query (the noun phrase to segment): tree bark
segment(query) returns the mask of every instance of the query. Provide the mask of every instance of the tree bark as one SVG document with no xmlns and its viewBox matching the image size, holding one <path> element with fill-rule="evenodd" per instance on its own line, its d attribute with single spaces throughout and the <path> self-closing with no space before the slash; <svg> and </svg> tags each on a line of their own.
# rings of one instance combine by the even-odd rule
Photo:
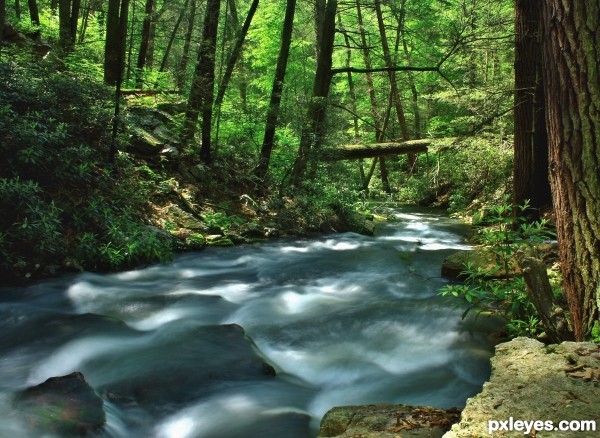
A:
<svg viewBox="0 0 600 438">
<path fill-rule="evenodd" d="M 28 5 L 31 23 L 35 26 L 39 27 L 40 23 L 39 12 L 38 6 L 36 0 L 28 0 Z M 36 36 L 39 36 L 39 29 L 35 31 Z"/>
<path fill-rule="evenodd" d="M 159 72 L 164 72 L 168 64 L 168 61 L 172 47 L 182 22 L 190 0 L 186 0 L 183 7 L 174 26 L 172 31 L 160 65 Z M 158 80 L 155 84 L 156 88 L 158 85 Z"/>
<path fill-rule="evenodd" d="M 412 140 L 405 142 L 397 142 L 366 144 L 342 145 L 331 149 L 327 149 L 318 154 L 320 160 L 331 161 L 355 159 L 365 158 L 382 157 L 389 155 L 403 154 L 425 152 L 428 150 L 427 146 L 432 143 L 427 139 L 421 140 Z"/>
<path fill-rule="evenodd" d="M 378 106 L 372 73 L 371 74 L 372 65 L 368 46 L 366 36 L 362 14 L 362 10 L 360 0 L 356 0 L 357 23 L 358 25 L 361 42 L 361 49 L 366 72 L 365 73 L 371 106 L 371 111 L 373 119 L 373 123 L 376 131 L 376 141 L 380 143 L 383 139 L 383 129 L 381 117 Z M 363 190 L 368 191 L 369 185 L 377 163 L 381 164 L 376 157 L 371 166 L 370 170 L 365 176 L 363 183 Z M 384 161 L 384 163 L 384 169 L 386 166 Z M 350 75 L 352 72 L 348 72 Z"/>
<path fill-rule="evenodd" d="M 282 30 L 280 50 L 279 52 L 275 74 L 272 87 L 268 112 L 265 125 L 265 132 L 258 165 L 255 171 L 256 176 L 262 180 L 266 176 L 274 143 L 275 134 L 283 89 L 286 70 L 292 36 L 294 15 L 296 7 L 296 0 L 287 0 L 286 11 Z"/>
<path fill-rule="evenodd" d="M 181 90 L 185 81 L 187 67 L 189 60 L 189 55 L 193 33 L 195 23 L 196 15 L 197 0 L 191 0 L 190 10 L 188 17 L 188 24 L 181 58 L 178 67 L 176 77 L 176 82 L 177 88 Z"/>
<path fill-rule="evenodd" d="M 115 101 L 113 122 L 111 147 L 110 147 L 108 160 L 110 164 L 114 163 L 117 151 L 117 137 L 119 126 L 121 95 L 121 88 L 123 80 L 123 75 L 127 34 L 129 4 L 129 0 L 121 0 L 119 15 L 117 22 L 117 45 L 116 64 L 115 79 Z"/>
<path fill-rule="evenodd" d="M 204 163 L 209 164 L 211 160 L 211 141 L 212 109 L 214 94 L 216 44 L 219 17 L 220 0 L 208 0 L 206 7 L 206 12 L 203 25 L 203 33 L 198 54 L 198 59 L 188 101 L 184 124 L 183 139 L 185 145 L 194 139 L 197 121 L 201 111 L 202 114 L 202 143 L 200 149 L 200 158 Z"/>
<path fill-rule="evenodd" d="M 540 11 L 539 2 L 532 0 L 515 0 L 515 61 L 514 157 L 513 204 L 522 205 L 529 199 L 531 209 L 527 214 L 533 220 L 539 220 L 539 209 L 551 204 L 550 185 L 548 175 L 548 150 L 543 99 L 540 65 L 541 55 L 539 44 Z"/>
<path fill-rule="evenodd" d="M 143 72 L 146 62 L 150 37 L 150 32 L 154 10 L 154 0 L 146 0 L 145 7 L 140 44 L 136 66 L 136 83 L 138 87 L 142 80 Z"/>
<path fill-rule="evenodd" d="M 294 186 L 299 186 L 304 176 L 312 152 L 319 149 L 323 141 L 325 128 L 325 121 L 328 95 L 331 83 L 331 75 L 332 57 L 335 33 L 335 24 L 337 8 L 337 0 L 328 0 L 322 25 L 321 43 L 314 82 L 312 96 L 308 106 L 307 120 L 301 134 L 300 145 L 292 173 Z M 316 168 L 313 160 L 310 178 L 313 178 Z"/>
<path fill-rule="evenodd" d="M 253 0 L 241 30 L 240 30 L 239 35 L 229 57 L 224 74 L 218 89 L 217 96 L 215 100 L 215 106 L 221 106 L 222 102 L 237 60 L 240 58 L 243 45 L 251 23 L 258 6 L 260 0 Z"/>
<path fill-rule="evenodd" d="M 396 78 L 395 71 L 393 70 L 394 64 L 391 57 L 383 17 L 380 0 L 375 0 L 374 5 L 377 18 L 383 53 L 386 66 L 388 69 L 388 74 L 390 86 L 391 97 L 393 101 L 402 138 L 404 141 L 408 141 L 410 137 L 409 134 L 403 107 L 398 88 Z M 409 155 L 409 165 L 413 165 L 416 159 L 414 155 Z M 384 182 L 384 186 L 387 184 L 389 189 L 389 183 Z M 384 172 L 382 170 L 382 179 L 384 176 Z"/>
<path fill-rule="evenodd" d="M 547 106 L 546 117 L 549 140 L 550 177 L 556 218 L 563 285 L 569 304 L 576 340 L 581 340 L 589 336 L 594 325 L 598 320 L 598 310 L 600 294 L 600 80 L 598 64 L 600 57 L 600 33 L 597 28 L 600 15 L 600 3 L 595 1 L 543 0 L 542 5 L 542 53 L 544 89 Z"/>
<path fill-rule="evenodd" d="M 59 0 L 59 44 L 63 51 L 67 52 L 71 52 L 74 48 L 76 37 L 78 20 L 81 1 L 79 0 Z"/>
<path fill-rule="evenodd" d="M 110 85 L 115 85 L 121 80 L 124 66 L 127 31 L 129 0 L 110 0 L 108 5 L 106 35 L 105 44 L 104 69 L 104 81 Z"/>
<path fill-rule="evenodd" d="M 563 341 L 573 341 L 573 334 L 569 329 L 567 320 L 564 311 L 555 302 L 554 295 L 548 277 L 545 264 L 539 260 L 532 257 L 524 257 L 519 260 L 519 265 L 523 273 L 523 276 L 527 286 L 527 293 L 537 312 L 546 334 L 552 343 L 559 343 Z"/>
<path fill-rule="evenodd" d="M 76 41 L 78 24 L 81 7 L 81 0 L 72 0 L 72 3 L 70 19 L 70 33 L 71 43 L 74 47 Z"/>
</svg>

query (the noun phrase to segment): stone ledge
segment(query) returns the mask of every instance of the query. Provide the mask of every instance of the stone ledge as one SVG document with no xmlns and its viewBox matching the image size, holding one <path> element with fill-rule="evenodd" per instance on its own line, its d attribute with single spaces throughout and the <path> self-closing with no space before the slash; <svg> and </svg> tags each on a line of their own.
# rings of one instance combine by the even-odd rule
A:
<svg viewBox="0 0 600 438">
<path fill-rule="evenodd" d="M 558 345 L 545 345 L 533 339 L 527 338 L 517 338 L 509 342 L 496 346 L 496 354 L 492 359 L 492 373 L 489 381 L 484 384 L 482 392 L 468 400 L 460 419 L 443 438 L 470 438 L 489 437 L 488 428 L 488 420 L 505 421 L 509 419 L 531 421 L 535 420 L 553 421 L 555 425 L 561 420 L 594 420 L 600 428 L 600 346 L 593 343 L 564 342 Z M 535 436 L 536 438 L 551 437 L 567 437 L 590 438 L 600 436 L 600 431 L 590 432 L 538 431 L 534 434 L 526 434 L 522 431 L 500 431 L 492 436 L 513 437 Z"/>
</svg>

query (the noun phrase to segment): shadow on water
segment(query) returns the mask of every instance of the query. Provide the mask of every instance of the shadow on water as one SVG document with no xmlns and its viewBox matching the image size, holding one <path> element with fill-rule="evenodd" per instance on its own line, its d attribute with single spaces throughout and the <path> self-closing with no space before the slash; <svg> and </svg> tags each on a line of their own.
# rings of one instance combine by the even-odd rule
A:
<svg viewBox="0 0 600 438">
<path fill-rule="evenodd" d="M 384 225 L 373 238 L 354 234 L 327 235 L 313 240 L 289 239 L 259 245 L 217 249 L 182 255 L 169 264 L 109 275 L 83 274 L 43 282 L 26 288 L 3 290 L 0 305 L 0 405 L 8 420 L 0 425 L 0 436 L 38 436 L 24 425 L 9 398 L 14 392 L 54 376 L 81 371 L 104 400 L 108 423 L 99 437 L 315 437 L 321 416 L 333 406 L 379 402 L 421 404 L 439 407 L 463 406 L 468 397 L 479 391 L 489 372 L 490 343 L 487 338 L 490 329 L 472 321 L 460 322 L 460 310 L 451 308 L 436 294 L 446 281 L 440 277 L 441 262 L 450 252 L 467 247 L 464 238 L 469 229 L 433 211 L 396 211 L 397 222 Z"/>
</svg>

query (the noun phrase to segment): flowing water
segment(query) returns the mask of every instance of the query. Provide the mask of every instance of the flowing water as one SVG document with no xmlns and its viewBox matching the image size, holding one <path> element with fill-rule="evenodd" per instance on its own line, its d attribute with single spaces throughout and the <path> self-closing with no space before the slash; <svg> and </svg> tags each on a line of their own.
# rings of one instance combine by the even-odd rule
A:
<svg viewBox="0 0 600 438">
<path fill-rule="evenodd" d="M 0 290 L 0 410 L 5 418 L 0 423 L 0 437 L 38 437 L 40 432 L 31 431 L 11 403 L 12 393 L 50 378 L 80 371 L 102 397 L 108 422 L 100 437 L 315 437 L 321 417 L 333 406 L 386 402 L 461 408 L 468 397 L 479 391 L 489 372 L 490 345 L 479 322 L 460 322 L 460 312 L 436 295 L 446 281 L 439 277 L 441 262 L 450 252 L 468 247 L 463 241 L 467 228 L 431 210 L 396 210 L 397 221 L 382 226 L 373 238 L 349 233 L 306 239 L 287 239 L 263 244 L 202 251 L 179 256 L 171 263 L 106 276 L 87 273 L 42 282 L 26 288 Z"/>
</svg>

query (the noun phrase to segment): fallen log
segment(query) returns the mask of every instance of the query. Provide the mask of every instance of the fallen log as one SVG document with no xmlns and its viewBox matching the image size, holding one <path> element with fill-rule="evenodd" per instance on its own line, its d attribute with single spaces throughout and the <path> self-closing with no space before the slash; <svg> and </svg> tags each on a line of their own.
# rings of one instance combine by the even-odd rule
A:
<svg viewBox="0 0 600 438">
<path fill-rule="evenodd" d="M 419 140 L 413 140 L 402 142 L 396 142 L 365 144 L 342 145 L 335 148 L 323 150 L 319 154 L 319 158 L 324 161 L 333 161 L 354 159 L 367 158 L 389 155 L 394 155 L 412 153 L 427 152 L 427 146 L 431 144 L 431 139 L 421 139 Z"/>
</svg>

